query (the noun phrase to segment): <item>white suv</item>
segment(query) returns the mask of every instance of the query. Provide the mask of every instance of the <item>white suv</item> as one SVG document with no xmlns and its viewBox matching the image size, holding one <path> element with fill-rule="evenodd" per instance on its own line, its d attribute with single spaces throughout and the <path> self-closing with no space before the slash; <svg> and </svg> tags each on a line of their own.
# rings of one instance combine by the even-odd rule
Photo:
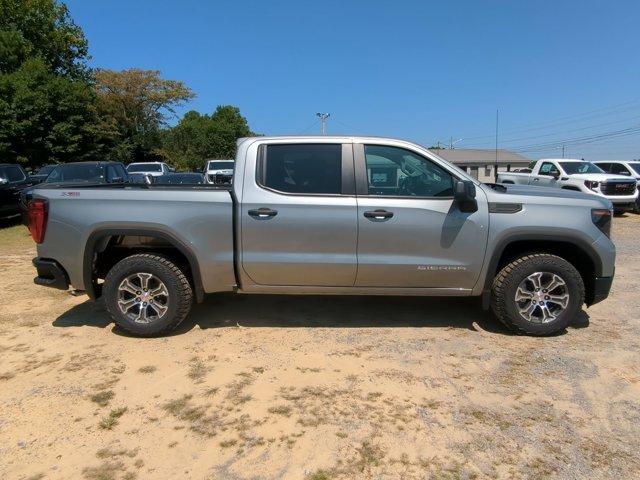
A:
<svg viewBox="0 0 640 480">
<path fill-rule="evenodd" d="M 169 174 L 174 172 L 175 170 L 170 167 L 165 163 L 161 162 L 140 162 L 138 163 L 133 163 L 129 164 L 126 168 L 128 173 L 135 173 L 148 174 L 154 176 L 159 176 Z"/>
</svg>

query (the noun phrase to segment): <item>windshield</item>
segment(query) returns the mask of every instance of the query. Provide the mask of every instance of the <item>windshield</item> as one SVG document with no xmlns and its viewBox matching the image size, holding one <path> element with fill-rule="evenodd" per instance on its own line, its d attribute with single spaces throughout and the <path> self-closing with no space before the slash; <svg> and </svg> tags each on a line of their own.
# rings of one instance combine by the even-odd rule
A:
<svg viewBox="0 0 640 480">
<path fill-rule="evenodd" d="M 560 164 L 564 170 L 568 174 L 577 174 L 600 173 L 605 173 L 604 171 L 594 164 L 589 162 L 560 162 Z"/>
<path fill-rule="evenodd" d="M 640 174 L 640 162 L 636 162 L 635 163 L 631 163 L 627 164 L 636 172 L 634 173 Z"/>
<path fill-rule="evenodd" d="M 209 162 L 208 166 L 208 170 L 214 170 L 233 169 L 234 167 L 234 161 L 212 161 L 214 162 Z"/>
<path fill-rule="evenodd" d="M 127 168 L 127 172 L 161 172 L 161 165 L 157 164 L 147 164 L 141 163 L 143 164 L 130 164 Z"/>
<path fill-rule="evenodd" d="M 68 165 L 58 166 L 51 172 L 45 180 L 45 183 L 74 182 L 100 182 L 104 181 L 104 170 L 101 165 L 91 164 L 70 164 Z"/>
<path fill-rule="evenodd" d="M 55 167 L 55 165 L 49 165 L 41 167 L 38 171 L 37 174 L 38 175 L 47 175 L 51 173 L 51 172 Z"/>
</svg>

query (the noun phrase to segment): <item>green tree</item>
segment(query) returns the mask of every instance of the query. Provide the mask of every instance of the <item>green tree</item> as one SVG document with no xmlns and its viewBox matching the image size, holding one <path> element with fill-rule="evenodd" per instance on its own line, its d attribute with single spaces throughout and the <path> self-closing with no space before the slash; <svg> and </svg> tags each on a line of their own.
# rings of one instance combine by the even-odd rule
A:
<svg viewBox="0 0 640 480">
<path fill-rule="evenodd" d="M 158 156 L 157 150 L 161 143 L 161 128 L 166 124 L 168 116 L 175 115 L 175 109 L 196 95 L 181 81 L 162 79 L 158 70 L 144 70 L 133 68 L 124 71 L 98 70 L 94 73 L 95 82 L 94 87 L 99 101 L 98 105 L 108 131 L 116 131 L 115 146 L 110 156 L 125 161 L 151 160 Z"/>
<path fill-rule="evenodd" d="M 163 147 L 163 153 L 170 162 L 182 169 L 189 170 L 201 170 L 204 166 L 204 160 L 208 158 L 234 158 L 236 149 L 236 142 L 238 138 L 254 135 L 248 125 L 246 118 L 242 116 L 238 107 L 227 105 L 218 107 L 212 115 L 202 114 L 195 111 L 187 112 L 176 126 L 164 132 Z"/>
<path fill-rule="evenodd" d="M 72 80 L 53 74 L 40 58 L 25 61 L 17 71 L 0 75 L 0 156 L 4 161 L 17 162 L 34 167 L 47 163 L 75 161 L 92 158 L 101 153 L 100 143 L 108 144 L 108 129 L 102 128 L 95 104 L 95 96 L 90 87 L 83 80 Z"/>
<path fill-rule="evenodd" d="M 100 139 L 108 143 L 109 127 L 100 120 L 96 107 L 96 97 L 90 86 L 90 69 L 86 66 L 87 42 L 80 28 L 70 19 L 66 6 L 54 0 L 0 0 L 0 154 L 4 161 L 19 162 L 27 166 L 37 166 L 44 163 L 69 161 L 89 158 L 100 153 Z"/>
<path fill-rule="evenodd" d="M 24 61 L 31 58 L 40 58 L 50 69 L 52 73 L 72 78 L 89 78 L 89 70 L 85 62 L 88 56 L 88 44 L 80 27 L 76 25 L 70 17 L 66 5 L 53 0 L 0 0 L 0 72 L 6 73 L 18 70 Z"/>
</svg>

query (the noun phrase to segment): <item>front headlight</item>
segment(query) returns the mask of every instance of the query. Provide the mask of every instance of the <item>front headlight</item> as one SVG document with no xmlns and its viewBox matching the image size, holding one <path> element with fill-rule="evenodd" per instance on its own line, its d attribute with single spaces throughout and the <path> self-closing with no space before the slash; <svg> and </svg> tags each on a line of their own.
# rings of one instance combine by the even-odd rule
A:
<svg viewBox="0 0 640 480">
<path fill-rule="evenodd" d="M 585 180 L 584 182 L 585 186 L 594 191 L 599 187 L 599 183 L 600 182 L 596 181 Z"/>
</svg>

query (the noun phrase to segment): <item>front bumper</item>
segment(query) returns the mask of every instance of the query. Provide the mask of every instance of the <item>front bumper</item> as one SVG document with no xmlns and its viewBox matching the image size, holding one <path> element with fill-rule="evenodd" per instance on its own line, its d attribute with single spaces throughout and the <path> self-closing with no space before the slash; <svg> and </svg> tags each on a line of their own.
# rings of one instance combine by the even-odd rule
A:
<svg viewBox="0 0 640 480">
<path fill-rule="evenodd" d="M 593 291 L 592 298 L 587 298 L 586 301 L 587 305 L 590 306 L 600 302 L 607 298 L 610 292 L 614 276 L 609 277 L 596 277 L 594 281 Z"/>
<path fill-rule="evenodd" d="M 67 273 L 61 265 L 54 260 L 37 257 L 33 259 L 33 264 L 37 270 L 38 276 L 34 278 L 34 283 L 38 285 L 64 290 L 69 289 L 69 281 Z"/>
</svg>

